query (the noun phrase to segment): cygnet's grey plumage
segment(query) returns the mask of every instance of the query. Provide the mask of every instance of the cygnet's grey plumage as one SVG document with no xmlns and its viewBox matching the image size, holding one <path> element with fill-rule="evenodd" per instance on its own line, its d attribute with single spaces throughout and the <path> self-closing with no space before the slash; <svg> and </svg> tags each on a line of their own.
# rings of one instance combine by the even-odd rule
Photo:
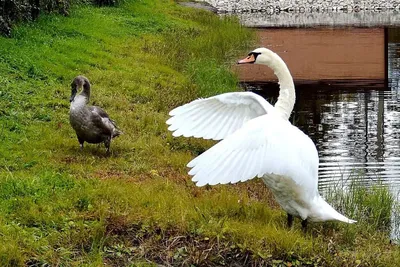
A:
<svg viewBox="0 0 400 267">
<path fill-rule="evenodd" d="M 83 76 L 77 76 L 71 84 L 70 113 L 70 124 L 75 131 L 81 147 L 82 149 L 84 142 L 93 143 L 101 143 L 103 142 L 108 152 L 109 152 L 111 140 L 123 133 L 118 128 L 116 124 L 102 108 L 95 106 L 87 106 L 88 101 L 89 102 L 91 86 L 89 80 Z M 77 95 L 78 90 L 83 88 L 80 94 Z"/>
</svg>

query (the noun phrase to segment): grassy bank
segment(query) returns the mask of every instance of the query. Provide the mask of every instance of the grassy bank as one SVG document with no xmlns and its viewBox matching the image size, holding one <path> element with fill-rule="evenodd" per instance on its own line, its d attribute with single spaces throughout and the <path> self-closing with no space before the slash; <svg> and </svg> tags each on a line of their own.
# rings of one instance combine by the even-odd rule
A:
<svg viewBox="0 0 400 267">
<path fill-rule="evenodd" d="M 70 16 L 44 16 L 34 23 L 17 27 L 10 38 L 0 38 L 0 266 L 101 266 L 149 265 L 153 263 L 177 265 L 215 265 L 332 266 L 390 266 L 398 263 L 400 256 L 397 247 L 390 245 L 385 228 L 365 227 L 369 223 L 361 213 L 354 213 L 361 222 L 355 225 L 332 224 L 313 224 L 308 234 L 303 235 L 298 222 L 292 231 L 285 227 L 286 216 L 276 205 L 260 180 L 234 185 L 196 188 L 189 179 L 185 165 L 192 158 L 212 144 L 203 140 L 172 138 L 165 123 L 169 109 L 199 97 L 237 90 L 237 78 L 228 70 L 231 63 L 248 52 L 255 36 L 232 19 L 221 19 L 207 12 L 181 7 L 169 1 L 126 1 L 123 6 L 115 8 L 80 7 L 71 9 Z M 79 73 L 91 79 L 93 89 L 91 102 L 106 109 L 125 134 L 111 144 L 111 156 L 106 156 L 103 147 L 88 144 L 82 152 L 68 121 L 70 82 Z"/>
</svg>

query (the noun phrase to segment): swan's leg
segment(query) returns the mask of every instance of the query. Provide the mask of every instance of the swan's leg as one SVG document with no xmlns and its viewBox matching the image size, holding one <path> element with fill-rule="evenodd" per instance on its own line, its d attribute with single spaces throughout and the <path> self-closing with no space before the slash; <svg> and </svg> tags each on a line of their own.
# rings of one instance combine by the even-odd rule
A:
<svg viewBox="0 0 400 267">
<path fill-rule="evenodd" d="M 307 228 L 308 222 L 306 218 L 304 221 L 303 219 L 301 223 L 303 231 L 305 234 L 307 230 Z"/>
<path fill-rule="evenodd" d="M 288 228 L 291 228 L 292 227 L 294 218 L 293 215 L 292 215 L 288 213 L 287 221 L 288 223 Z"/>
</svg>

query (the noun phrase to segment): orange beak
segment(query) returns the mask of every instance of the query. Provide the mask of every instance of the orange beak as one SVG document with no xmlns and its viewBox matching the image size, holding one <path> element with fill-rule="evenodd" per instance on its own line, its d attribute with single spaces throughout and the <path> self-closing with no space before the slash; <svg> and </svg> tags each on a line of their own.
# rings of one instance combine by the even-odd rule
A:
<svg viewBox="0 0 400 267">
<path fill-rule="evenodd" d="M 243 59 L 238 61 L 237 64 L 250 64 L 255 62 L 255 59 L 254 54 L 250 54 L 250 55 Z"/>
</svg>

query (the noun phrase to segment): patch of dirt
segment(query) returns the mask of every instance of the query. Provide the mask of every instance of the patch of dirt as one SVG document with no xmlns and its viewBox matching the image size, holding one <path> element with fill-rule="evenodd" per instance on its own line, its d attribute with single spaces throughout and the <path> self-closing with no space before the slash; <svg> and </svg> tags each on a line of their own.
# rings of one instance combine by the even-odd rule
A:
<svg viewBox="0 0 400 267">
<path fill-rule="evenodd" d="M 94 172 L 94 177 L 101 179 L 127 179 L 131 178 L 131 176 L 126 174 L 126 173 L 120 171 L 110 170 L 99 170 Z"/>
<path fill-rule="evenodd" d="M 128 223 L 126 219 L 122 216 L 108 217 L 106 232 L 110 238 L 108 244 L 104 249 L 104 263 L 108 266 L 130 266 L 136 262 L 145 262 L 154 264 L 158 266 L 230 266 L 234 267 L 247 266 L 326 266 L 324 258 L 313 257 L 309 259 L 305 259 L 290 252 L 275 252 L 275 255 L 263 255 L 262 250 L 266 253 L 274 249 L 274 245 L 261 240 L 261 251 L 257 252 L 251 250 L 244 245 L 234 242 L 232 238 L 226 232 L 223 236 L 215 237 L 210 237 L 204 236 L 178 229 L 172 226 L 167 229 L 163 229 L 155 224 L 151 225 L 138 223 L 136 224 Z"/>
<path fill-rule="evenodd" d="M 76 163 L 79 162 L 78 158 L 76 157 L 72 157 L 68 156 L 66 157 L 61 159 L 61 162 L 68 164 Z"/>
<path fill-rule="evenodd" d="M 180 233 L 176 230 L 163 230 L 157 227 L 153 227 L 145 225 L 127 225 L 124 219 L 119 217 L 110 219 L 107 228 L 107 232 L 115 237 L 118 237 L 119 244 L 110 246 L 105 249 L 105 263 L 110 266 L 127 266 L 131 263 L 139 260 L 164 266 L 234 266 L 267 266 L 273 261 L 270 259 L 264 259 L 247 249 L 241 249 L 230 241 L 213 238 L 202 237 L 197 235 Z"/>
<path fill-rule="evenodd" d="M 280 209 L 280 205 L 276 202 L 274 197 L 272 193 L 264 183 L 261 179 L 256 178 L 252 181 L 247 182 L 239 184 L 238 186 L 241 190 L 244 186 L 247 189 L 248 195 L 250 199 L 260 201 L 265 201 L 268 206 L 274 208 Z"/>
</svg>

